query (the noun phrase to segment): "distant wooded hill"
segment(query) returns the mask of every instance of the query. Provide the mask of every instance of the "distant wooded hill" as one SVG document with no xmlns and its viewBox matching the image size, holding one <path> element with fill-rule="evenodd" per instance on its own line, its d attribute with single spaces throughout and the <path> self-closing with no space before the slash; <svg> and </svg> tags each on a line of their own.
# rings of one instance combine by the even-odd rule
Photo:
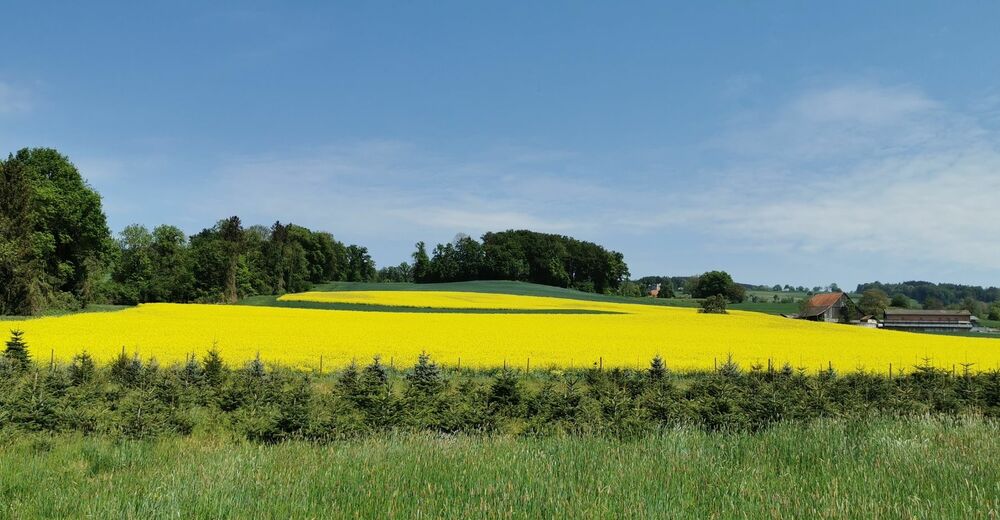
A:
<svg viewBox="0 0 1000 520">
<path fill-rule="evenodd" d="M 926 307 L 930 304 L 951 305 L 959 305 L 969 299 L 987 303 L 1000 301 L 1000 288 L 994 287 L 985 288 L 980 286 L 975 286 L 945 283 L 935 283 L 924 281 L 908 281 L 900 283 L 882 283 L 877 281 L 868 283 L 859 284 L 856 292 L 860 293 L 872 289 L 878 289 L 890 296 L 902 295 L 917 301 Z"/>
<path fill-rule="evenodd" d="M 609 250 L 597 244 L 561 235 L 541 233 L 528 230 L 508 230 L 483 234 L 481 242 L 463 234 L 458 235 L 451 243 L 437 245 L 429 256 L 424 242 L 417 243 L 413 258 L 413 280 L 418 283 L 481 280 L 514 280 L 575 289 L 587 292 L 605 293 L 617 291 L 630 274 L 622 253 Z"/>
</svg>

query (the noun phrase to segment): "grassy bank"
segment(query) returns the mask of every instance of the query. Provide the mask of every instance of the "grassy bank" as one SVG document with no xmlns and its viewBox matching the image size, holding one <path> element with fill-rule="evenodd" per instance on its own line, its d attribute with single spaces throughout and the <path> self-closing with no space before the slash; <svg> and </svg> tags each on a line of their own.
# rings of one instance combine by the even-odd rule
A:
<svg viewBox="0 0 1000 520">
<path fill-rule="evenodd" d="M 14 321 L 32 319 L 44 317 L 64 316 L 81 313 L 106 312 L 113 312 L 129 308 L 131 306 L 121 305 L 90 304 L 81 309 L 72 311 L 64 310 L 50 310 L 36 316 L 0 316 L 0 319 L 7 321 Z"/>
<path fill-rule="evenodd" d="M 266 446 L 212 437 L 116 442 L 101 438 L 36 436 L 0 442 L 0 516 L 18 518 L 57 517 L 150 518 L 500 517 L 504 518 L 579 517 L 783 518 L 796 517 L 985 518 L 1000 512 L 1000 432 L 995 425 L 978 421 L 945 422 L 926 420 L 865 423 L 826 421 L 805 425 L 784 425 L 759 434 L 727 434 L 675 428 L 627 442 L 593 437 L 526 438 L 416 434 L 376 437 L 322 446 L 298 441 Z"/>
</svg>

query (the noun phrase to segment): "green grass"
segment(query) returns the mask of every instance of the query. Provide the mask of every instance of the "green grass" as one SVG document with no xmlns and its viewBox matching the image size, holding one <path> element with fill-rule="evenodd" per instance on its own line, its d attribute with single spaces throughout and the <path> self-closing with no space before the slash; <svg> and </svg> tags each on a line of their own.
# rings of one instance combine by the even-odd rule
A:
<svg viewBox="0 0 1000 520">
<path fill-rule="evenodd" d="M 36 316 L 4 316 L 0 315 L 0 320 L 9 321 L 14 321 L 41 318 L 41 317 L 60 316 L 83 313 L 102 312 L 113 312 L 131 307 L 124 305 L 113 305 L 91 304 L 82 309 L 73 311 L 64 311 L 58 310 L 48 311 Z"/>
<path fill-rule="evenodd" d="M 408 283 L 335 282 L 315 285 L 313 291 L 450 291 L 551 297 L 589 301 L 694 308 L 700 307 L 699 300 L 686 297 L 668 298 L 628 297 L 590 293 L 569 289 L 516 281 L 470 281 L 462 282 L 417 284 Z M 506 311 L 475 309 L 438 309 L 359 304 L 304 302 L 281 302 L 274 296 L 255 296 L 239 301 L 244 305 L 290 307 L 335 310 L 349 310 L 399 312 L 449 312 L 559 314 L 574 314 L 607 313 L 602 311 L 554 310 L 528 310 Z M 798 304 L 765 302 L 757 303 L 744 302 L 730 305 L 731 309 L 759 312 L 776 315 L 798 313 Z"/>
<path fill-rule="evenodd" d="M 314 285 L 313 291 L 451 291 L 551 297 L 589 301 L 694 308 L 699 307 L 699 301 L 689 297 L 666 298 L 636 298 L 583 292 L 578 290 L 521 282 L 497 280 L 422 284 L 402 283 L 335 282 Z M 262 295 L 242 299 L 237 304 L 244 305 L 335 310 L 380 311 L 389 312 L 470 313 L 545 314 L 611 314 L 606 311 L 571 310 L 512 310 L 419 308 L 360 304 L 306 302 L 279 302 L 276 296 Z M 760 312 L 770 314 L 790 314 L 798 311 L 798 303 L 775 303 L 769 301 L 758 303 L 747 302 L 729 305 L 730 309 Z M 90 305 L 85 310 L 70 312 L 53 312 L 45 315 L 63 315 L 81 312 L 106 312 L 124 309 L 129 306 L 107 305 Z M 762 291 L 750 291 L 754 294 L 804 295 L 804 293 L 777 293 Z M 5 320 L 31 319 L 33 317 L 0 317 Z"/>
<path fill-rule="evenodd" d="M 483 314 L 622 314 L 609 311 L 578 309 L 493 309 L 471 308 L 444 308 L 395 306 L 372 304 L 338 303 L 328 302 L 288 301 L 280 301 L 277 296 L 254 296 L 238 301 L 238 305 L 332 310 L 342 310 L 376 312 L 444 313 Z"/>
<path fill-rule="evenodd" d="M 550 297 L 586 301 L 684 307 L 698 307 L 698 302 L 692 299 L 676 298 L 669 299 L 637 298 L 583 292 L 576 290 L 515 281 L 469 281 L 465 282 L 433 283 L 424 284 L 406 283 L 334 282 L 315 285 L 312 290 L 332 292 L 343 291 L 448 291 Z M 326 309 L 398 312 L 453 312 L 551 314 L 614 314 L 608 311 L 564 310 L 509 310 L 420 308 L 363 304 L 322 303 L 316 302 L 288 302 L 278 301 L 276 296 L 256 296 L 241 300 L 239 304 L 247 305 Z"/>
<path fill-rule="evenodd" d="M 297 442 L 268 446 L 210 437 L 173 438 L 157 441 L 116 441 L 100 438 L 40 436 L 0 443 L 0 517 L 187 518 L 667 518 L 995 518 L 1000 508 L 1000 428 L 978 420 L 942 422 L 925 419 L 909 421 L 821 422 L 808 426 L 783 425 L 758 434 L 719 434 L 681 428 L 629 441 L 589 437 L 534 438 L 445 436 L 418 434 L 370 438 L 326 445 Z"/>
<path fill-rule="evenodd" d="M 654 305 L 658 300 L 651 298 L 633 298 L 584 292 L 577 290 L 516 281 L 493 280 L 495 281 L 476 281 L 420 284 L 410 283 L 375 283 L 353 282 L 335 282 L 317 285 L 311 290 L 318 291 L 448 291 L 536 296 L 619 303 L 629 303 L 646 302 Z"/>
<path fill-rule="evenodd" d="M 743 302 L 745 303 L 731 304 L 727 307 L 730 309 L 751 311 L 777 315 L 782 314 L 794 314 L 799 312 L 799 307 L 798 303 L 757 303 Z"/>
<path fill-rule="evenodd" d="M 772 301 L 774 296 L 777 295 L 781 299 L 787 298 L 800 299 L 810 298 L 807 292 L 802 292 L 794 291 L 790 292 L 778 291 L 769 291 L 747 290 L 747 297 L 753 296 L 757 296 L 757 297 L 767 301 Z"/>
<path fill-rule="evenodd" d="M 1000 320 L 996 320 L 980 319 L 980 325 L 987 327 L 996 329 L 1000 329 Z"/>
</svg>

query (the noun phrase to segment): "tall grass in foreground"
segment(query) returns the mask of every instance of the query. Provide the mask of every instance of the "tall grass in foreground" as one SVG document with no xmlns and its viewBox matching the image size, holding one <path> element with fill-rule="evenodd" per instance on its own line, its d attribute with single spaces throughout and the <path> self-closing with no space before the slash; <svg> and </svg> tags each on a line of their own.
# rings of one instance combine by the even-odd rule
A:
<svg viewBox="0 0 1000 520">
<path fill-rule="evenodd" d="M 0 442 L 0 517 L 196 518 L 473 517 L 525 518 L 532 517 L 742 518 L 841 517 L 866 518 L 996 518 L 1000 507 L 1000 434 L 997 424 L 975 420 L 925 420 L 858 422 L 825 420 L 806 425 L 782 424 L 761 433 L 711 433 L 690 429 L 671 429 L 625 442 L 593 436 L 530 438 L 417 434 L 379 436 L 325 445 L 297 442 L 266 445 L 198 437 L 116 442 L 101 438 L 33 436 Z"/>
</svg>

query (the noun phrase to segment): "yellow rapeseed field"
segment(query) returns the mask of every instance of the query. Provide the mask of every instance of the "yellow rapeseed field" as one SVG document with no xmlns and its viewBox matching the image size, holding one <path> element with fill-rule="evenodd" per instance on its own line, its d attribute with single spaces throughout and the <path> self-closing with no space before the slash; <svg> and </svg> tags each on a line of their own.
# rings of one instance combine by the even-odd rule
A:
<svg viewBox="0 0 1000 520">
<path fill-rule="evenodd" d="M 604 366 L 644 366 L 659 353 L 674 370 L 710 369 L 729 354 L 744 367 L 770 360 L 778 366 L 786 362 L 813 372 L 830 364 L 842 371 L 864 370 L 880 372 L 911 368 L 926 357 L 940 367 L 971 361 L 976 371 L 1000 368 L 1000 340 L 924 335 L 791 320 L 757 313 L 734 311 L 727 315 L 700 315 L 695 309 L 472 293 L 413 292 L 329 293 L 316 296 L 324 301 L 345 301 L 427 307 L 515 309 L 584 309 L 614 311 L 620 314 L 545 314 L 376 312 L 220 305 L 148 304 L 116 312 L 80 314 L 0 323 L 0 330 L 23 329 L 33 357 L 47 361 L 51 353 L 63 361 L 84 350 L 103 362 L 124 350 L 165 363 L 181 361 L 190 353 L 202 354 L 215 344 L 226 361 L 238 365 L 259 353 L 264 361 L 317 369 L 322 356 L 325 370 L 342 366 L 355 359 L 363 364 L 376 354 L 398 366 L 409 366 L 423 350 L 440 363 L 467 367 L 524 366 L 530 361 L 531 368 L 590 366 L 602 359 Z"/>
</svg>

